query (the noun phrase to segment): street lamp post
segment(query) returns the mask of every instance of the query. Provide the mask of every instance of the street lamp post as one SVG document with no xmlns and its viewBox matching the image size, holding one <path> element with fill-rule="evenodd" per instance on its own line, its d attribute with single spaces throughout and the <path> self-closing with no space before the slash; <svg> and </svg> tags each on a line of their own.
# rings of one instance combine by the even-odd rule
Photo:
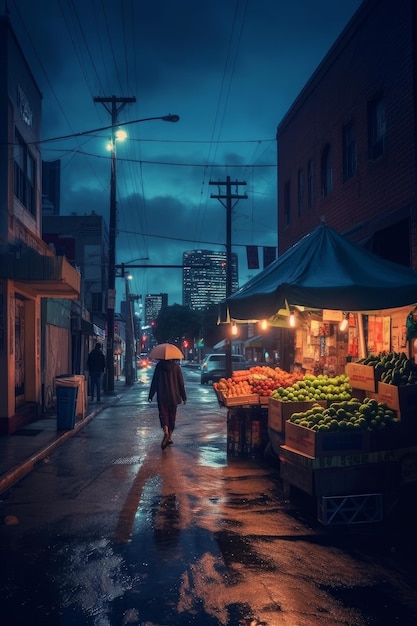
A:
<svg viewBox="0 0 417 626">
<path fill-rule="evenodd" d="M 127 102 L 135 102 L 136 98 L 117 98 L 113 96 L 110 98 L 94 98 L 94 101 L 103 103 L 111 114 L 112 119 L 111 130 L 111 140 L 108 147 L 111 152 L 110 206 L 109 225 L 109 254 L 108 277 L 107 318 L 107 340 L 106 363 L 106 378 L 105 391 L 110 395 L 114 395 L 114 339 L 116 292 L 115 286 L 116 270 L 116 162 L 116 143 L 126 137 L 126 133 L 117 129 L 117 117 L 118 113 Z M 176 115 L 168 115 L 135 120 L 131 123 L 137 123 L 155 120 L 160 120 L 168 122 L 178 122 L 180 118 Z M 106 106 L 107 103 L 111 103 L 111 108 Z M 122 103 L 119 107 L 117 105 L 118 101 Z"/>
<path fill-rule="evenodd" d="M 114 392 L 114 321 L 116 292 L 115 291 L 115 248 L 116 226 L 116 142 L 112 135 L 111 148 L 111 170 L 110 193 L 109 235 L 108 283 L 107 304 L 107 338 L 106 361 L 106 391 L 110 394 Z"/>
<path fill-rule="evenodd" d="M 132 300 L 129 287 L 129 281 L 133 277 L 129 274 L 125 274 L 125 287 L 126 309 L 125 334 L 126 336 L 125 365 L 125 384 L 130 386 L 133 385 L 134 380 L 133 361 L 133 340 L 134 336 L 133 327 L 132 304 Z"/>
</svg>

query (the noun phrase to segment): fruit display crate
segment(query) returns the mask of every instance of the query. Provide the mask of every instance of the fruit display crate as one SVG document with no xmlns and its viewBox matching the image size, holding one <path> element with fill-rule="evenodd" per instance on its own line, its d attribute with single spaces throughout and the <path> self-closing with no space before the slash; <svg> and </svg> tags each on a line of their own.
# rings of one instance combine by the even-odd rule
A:
<svg viewBox="0 0 417 626">
<path fill-rule="evenodd" d="M 297 452 L 290 448 L 285 443 L 280 445 L 279 455 L 284 459 L 298 466 L 306 468 L 310 470 L 320 469 L 343 468 L 368 464 L 373 463 L 393 463 L 400 462 L 405 453 L 403 449 L 389 450 L 380 450 L 376 451 L 351 454 L 342 454 L 325 456 L 313 457 Z"/>
<path fill-rule="evenodd" d="M 219 405 L 224 406 L 224 396 L 222 392 L 215 387 L 213 386 Z"/>
<path fill-rule="evenodd" d="M 316 404 L 324 407 L 328 406 L 326 401 L 312 401 L 292 402 L 288 402 L 273 398 L 269 398 L 268 407 L 268 427 L 279 432 L 285 432 L 285 424 L 287 420 L 289 420 L 293 413 L 302 412 L 306 411 Z"/>
<path fill-rule="evenodd" d="M 269 405 L 270 397 L 271 396 L 265 396 L 259 395 L 259 404 L 267 407 Z"/>
<path fill-rule="evenodd" d="M 368 452 L 370 448 L 369 435 L 369 430 L 330 431 L 326 432 L 315 431 L 309 428 L 287 421 L 285 429 L 285 443 L 289 448 L 307 455 L 311 457 L 353 454 Z"/>
<path fill-rule="evenodd" d="M 412 438 L 402 423 L 397 423 L 390 428 L 378 429 L 369 431 L 369 444 L 371 452 L 385 450 L 397 450 L 417 443 L 417 436 Z"/>
<path fill-rule="evenodd" d="M 345 372 L 349 379 L 351 387 L 357 389 L 365 390 L 373 392 L 377 391 L 377 387 L 380 374 L 373 366 L 354 363 L 347 363 L 345 367 Z"/>
<path fill-rule="evenodd" d="M 236 396 L 230 397 L 223 395 L 223 402 L 226 407 L 233 407 L 244 406 L 259 405 L 259 397 L 256 393 L 251 395 L 243 396 Z"/>
<path fill-rule="evenodd" d="M 310 495 L 319 497 L 342 496 L 351 494 L 395 492 L 401 482 L 401 465 L 400 461 L 366 463 L 342 467 L 314 468 L 302 465 L 290 457 L 288 452 L 280 454 L 280 474 L 283 482 L 294 486 Z"/>
<path fill-rule="evenodd" d="M 379 382 L 378 385 L 378 400 L 387 404 L 391 408 L 397 412 L 401 420 L 404 416 L 409 417 L 411 413 L 417 414 L 417 385 L 411 385 L 397 386 L 390 384 Z"/>
</svg>

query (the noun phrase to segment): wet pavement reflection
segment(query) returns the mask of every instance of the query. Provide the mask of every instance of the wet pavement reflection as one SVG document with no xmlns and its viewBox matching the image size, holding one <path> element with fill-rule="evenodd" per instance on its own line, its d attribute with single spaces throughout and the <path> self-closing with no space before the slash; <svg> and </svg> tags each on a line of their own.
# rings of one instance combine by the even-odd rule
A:
<svg viewBox="0 0 417 626">
<path fill-rule="evenodd" d="M 108 408 L 14 488 L 0 502 L 0 517 L 15 516 L 16 525 L 0 525 L 0 622 L 8 626 L 38 624 L 45 626 L 122 626 L 128 624 L 140 626 L 317 626 L 364 626 L 417 623 L 416 576 L 414 569 L 417 542 L 413 528 L 401 535 L 375 527 L 358 531 L 324 529 L 317 521 L 313 504 L 302 496 L 290 502 L 285 496 L 277 468 L 257 459 L 230 457 L 227 452 L 226 412 L 210 387 L 199 385 L 198 372 L 185 372 L 190 401 L 179 409 L 173 444 L 163 452 L 156 403 L 149 405 L 147 395 L 151 372 L 146 371 L 137 387 L 127 392 L 116 406 Z"/>
</svg>

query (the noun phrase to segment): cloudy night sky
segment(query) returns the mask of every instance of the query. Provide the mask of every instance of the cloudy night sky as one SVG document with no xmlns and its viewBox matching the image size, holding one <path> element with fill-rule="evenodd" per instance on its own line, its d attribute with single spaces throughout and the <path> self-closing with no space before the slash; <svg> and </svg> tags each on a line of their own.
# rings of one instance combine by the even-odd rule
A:
<svg viewBox="0 0 417 626">
<path fill-rule="evenodd" d="M 277 224 L 276 127 L 333 43 L 360 5 L 362 0 L 72 0 L 6 0 L 10 19 L 43 96 L 42 157 L 45 161 L 61 159 L 61 214 L 88 214 L 95 210 L 108 221 L 110 201 L 110 157 L 106 147 L 111 131 L 98 129 L 111 125 L 111 116 L 102 104 L 93 102 L 96 96 L 136 97 L 136 103 L 126 105 L 119 115 L 119 123 L 128 133 L 128 140 L 117 146 L 117 226 L 116 263 L 180 265 L 185 250 L 200 249 L 226 250 L 226 210 L 219 201 L 209 196 L 219 192 L 209 181 L 235 180 L 247 183 L 238 190 L 248 196 L 233 207 L 232 248 L 239 256 L 239 282 L 241 286 L 254 274 L 247 269 L 245 245 L 277 246 Z M 181 269 L 132 269 L 131 293 L 141 294 L 167 292 L 169 304 L 182 303 Z M 128 123 L 145 118 L 170 114 L 181 116 L 177 124 L 158 121 Z M 117 280 L 118 302 L 123 295 L 123 283 Z"/>
</svg>

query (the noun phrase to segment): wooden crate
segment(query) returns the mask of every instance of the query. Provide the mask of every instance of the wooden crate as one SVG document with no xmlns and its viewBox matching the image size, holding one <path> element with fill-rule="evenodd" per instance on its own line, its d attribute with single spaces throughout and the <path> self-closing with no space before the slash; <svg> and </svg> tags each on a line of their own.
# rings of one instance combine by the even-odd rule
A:
<svg viewBox="0 0 417 626">
<path fill-rule="evenodd" d="M 372 392 L 368 390 L 368 391 L 361 389 L 352 388 L 351 395 L 351 397 L 356 399 L 360 401 L 361 403 L 367 397 L 371 398 L 377 395 L 376 392 Z"/>
<path fill-rule="evenodd" d="M 224 394 L 219 390 L 217 388 L 213 387 L 219 404 L 222 406 L 224 406 Z"/>
<path fill-rule="evenodd" d="M 417 442 L 417 385 L 407 385 L 398 387 L 390 384 L 379 382 L 378 387 L 377 401 L 385 403 L 396 412 L 397 417 L 399 417 L 401 422 L 401 432 L 405 445 L 415 445 Z"/>
<path fill-rule="evenodd" d="M 268 427 L 279 432 L 285 432 L 285 422 L 291 417 L 293 413 L 302 412 L 306 411 L 316 404 L 326 407 L 328 402 L 324 401 L 315 401 L 293 402 L 286 402 L 273 398 L 269 398 L 268 409 Z"/>
<path fill-rule="evenodd" d="M 401 423 L 397 423 L 383 429 L 369 430 L 370 451 L 392 450 L 404 448 L 414 443 L 417 443 L 417 438 L 412 439 L 407 431 Z"/>
<path fill-rule="evenodd" d="M 282 480 L 292 486 L 296 487 L 302 491 L 310 495 L 314 495 L 314 474 L 311 468 L 296 465 L 290 462 L 286 459 L 280 457 L 280 475 Z"/>
<path fill-rule="evenodd" d="M 317 496 L 340 496 L 350 494 L 361 494 L 375 492 L 395 491 L 401 478 L 400 473 L 400 464 L 397 459 L 389 462 L 378 462 L 377 457 L 370 463 L 362 463 L 341 467 L 335 467 L 318 468 L 300 462 L 300 456 L 291 455 L 291 450 L 282 450 L 280 457 L 280 475 L 283 480 L 309 494 Z"/>
<path fill-rule="evenodd" d="M 288 421 L 287 420 L 285 430 L 285 445 L 292 450 L 305 454 L 311 457 L 326 456 L 343 455 L 359 453 L 365 453 L 369 451 L 369 431 L 365 430 L 334 431 L 326 432 L 314 431 L 310 429 Z"/>
<path fill-rule="evenodd" d="M 352 388 L 365 390 L 374 392 L 377 391 L 378 379 L 378 374 L 373 366 L 364 365 L 355 363 L 347 363 L 345 367 L 345 372 L 348 377 Z"/>
<path fill-rule="evenodd" d="M 399 484 L 400 468 L 399 463 L 372 463 L 367 465 L 357 466 L 352 466 L 347 468 L 327 469 L 314 470 L 314 491 L 316 496 L 335 496 L 351 494 L 365 494 L 373 492 L 386 492 L 390 491 L 395 492 Z"/>
<path fill-rule="evenodd" d="M 223 396 L 224 400 L 224 405 L 227 407 L 240 406 L 255 405 L 259 405 L 259 397 L 256 393 L 251 395 L 231 397 Z"/>
<path fill-rule="evenodd" d="M 259 403 L 260 405 L 264 405 L 267 407 L 269 404 L 270 397 L 268 396 L 263 396 L 259 395 Z"/>
<path fill-rule="evenodd" d="M 343 468 L 374 463 L 399 463 L 404 456 L 413 455 L 415 458 L 417 454 L 417 446 L 399 449 L 375 450 L 368 452 L 328 456 L 311 457 L 307 455 L 295 451 L 283 444 L 279 446 L 279 456 L 296 465 L 306 467 L 310 469 L 320 469 Z"/>
<path fill-rule="evenodd" d="M 403 413 L 409 413 L 413 411 L 417 412 L 417 385 L 411 385 L 397 386 L 380 382 L 378 384 L 378 398 L 380 402 L 384 402 L 391 408 L 397 412 L 400 418 Z"/>
</svg>

